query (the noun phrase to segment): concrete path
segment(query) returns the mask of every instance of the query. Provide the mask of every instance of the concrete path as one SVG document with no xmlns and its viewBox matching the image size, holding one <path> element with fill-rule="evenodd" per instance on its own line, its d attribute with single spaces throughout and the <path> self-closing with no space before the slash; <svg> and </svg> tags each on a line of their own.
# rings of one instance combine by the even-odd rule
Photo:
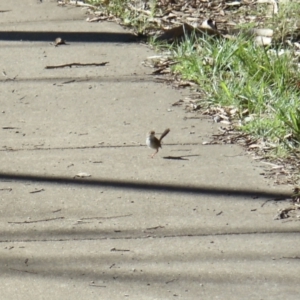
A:
<svg viewBox="0 0 300 300">
<path fill-rule="evenodd" d="M 1 90 L 0 139 L 1 158 L 0 191 L 0 249 L 1 299 L 224 299 L 299 299 L 300 250 L 299 221 L 285 222 L 272 220 L 278 209 L 287 203 L 270 201 L 276 194 L 289 191 L 289 187 L 275 187 L 260 175 L 263 169 L 237 146 L 202 145 L 218 127 L 209 120 L 195 119 L 193 114 L 185 113 L 182 108 L 170 106 L 189 91 L 179 91 L 155 81 L 149 74 L 151 70 L 142 66 L 142 60 L 154 53 L 145 46 L 138 44 L 129 33 L 113 23 L 85 23 L 84 9 L 71 7 L 58 7 L 55 1 L 15 0 L 0 3 L 0 23 Z M 164 147 L 153 160 L 148 157 L 153 152 L 145 146 L 146 132 L 153 129 L 160 133 L 168 126 L 172 130 L 164 140 Z M 44 67 L 73 63 L 96 63 L 109 62 L 105 66 L 49 69 Z M 59 36 L 66 39 L 69 45 L 55 47 L 49 43 Z M 92 175 L 83 179 L 75 178 L 80 172 Z"/>
</svg>

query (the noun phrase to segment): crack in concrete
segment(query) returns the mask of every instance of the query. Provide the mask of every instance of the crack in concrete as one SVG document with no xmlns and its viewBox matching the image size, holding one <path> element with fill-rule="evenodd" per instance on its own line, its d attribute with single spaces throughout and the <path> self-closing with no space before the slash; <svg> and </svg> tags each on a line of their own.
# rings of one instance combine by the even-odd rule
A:
<svg viewBox="0 0 300 300">
<path fill-rule="evenodd" d="M 92 149 L 111 148 L 129 148 L 142 147 L 146 147 L 146 145 L 140 144 L 136 145 L 110 145 L 92 146 L 88 146 L 68 147 L 57 147 L 49 148 L 51 147 L 45 148 L 37 148 L 39 147 L 33 148 L 14 148 L 0 149 L 0 152 L 5 152 L 24 151 L 33 151 L 38 150 L 38 151 L 42 150 L 46 151 L 57 150 L 73 150 Z M 173 143 L 171 144 L 164 144 L 164 146 L 189 146 L 202 145 L 202 143 L 184 143 L 176 144 L 178 143 Z"/>
<path fill-rule="evenodd" d="M 209 233 L 205 234 L 194 234 L 172 235 L 149 235 L 134 237 L 130 236 L 120 237 L 113 237 L 91 238 L 75 238 L 53 239 L 36 239 L 4 240 L 0 240 L 0 243 L 18 243 L 22 242 L 26 243 L 37 242 L 59 242 L 82 241 L 91 241 L 114 240 L 129 240 L 154 239 L 168 239 L 179 238 L 212 237 L 224 236 L 257 235 L 265 235 L 269 234 L 273 235 L 278 234 L 299 234 L 300 230 L 298 231 L 273 231 L 261 232 L 257 231 L 249 232 L 245 232 L 237 233 L 239 232 L 217 233 L 213 234 Z"/>
<path fill-rule="evenodd" d="M 22 77 L 10 78 L 0 79 L 0 83 L 7 83 L 16 82 L 20 83 L 37 82 L 37 83 L 44 82 L 54 82 L 58 86 L 62 86 L 67 84 L 71 84 L 86 82 L 130 82 L 134 83 L 135 82 L 140 83 L 141 81 L 154 82 L 157 80 L 150 74 L 142 74 L 140 75 L 134 75 L 106 76 L 74 77 L 42 77 L 20 78 Z M 78 69 L 76 66 L 74 69 Z M 67 82 L 71 80 L 73 82 Z"/>
</svg>

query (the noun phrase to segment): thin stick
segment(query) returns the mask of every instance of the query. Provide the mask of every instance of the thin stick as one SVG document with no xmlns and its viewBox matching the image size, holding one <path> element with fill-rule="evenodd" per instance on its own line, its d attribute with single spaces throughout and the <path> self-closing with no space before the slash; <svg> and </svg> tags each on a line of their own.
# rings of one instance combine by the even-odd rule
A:
<svg viewBox="0 0 300 300">
<path fill-rule="evenodd" d="M 56 220 L 60 219 L 64 219 L 64 217 L 58 217 L 56 218 L 52 218 L 40 220 L 30 221 L 14 222 L 9 222 L 7 223 L 14 224 L 22 224 L 33 223 L 44 222 Z"/>
<path fill-rule="evenodd" d="M 46 190 L 42 189 L 38 189 L 40 190 L 35 190 L 30 192 L 31 194 L 38 193 Z"/>
<path fill-rule="evenodd" d="M 89 284 L 89 286 L 97 287 L 101 287 L 105 288 L 106 286 L 99 285 L 95 284 Z"/>
<path fill-rule="evenodd" d="M 129 214 L 125 215 L 112 216 L 108 217 L 91 217 L 81 218 L 81 220 L 85 220 L 96 219 L 112 219 L 125 217 L 132 216 L 132 214 Z"/>
<path fill-rule="evenodd" d="M 51 69 L 60 68 L 69 67 L 71 68 L 73 66 L 83 66 L 81 67 L 86 66 L 104 66 L 109 63 L 107 62 L 104 62 L 100 63 L 73 63 L 60 65 L 52 66 L 46 66 L 45 69 Z"/>
<path fill-rule="evenodd" d="M 23 270 L 12 268 L 8 268 L 11 270 L 22 272 L 27 273 L 36 274 L 38 273 L 34 272 Z"/>
</svg>

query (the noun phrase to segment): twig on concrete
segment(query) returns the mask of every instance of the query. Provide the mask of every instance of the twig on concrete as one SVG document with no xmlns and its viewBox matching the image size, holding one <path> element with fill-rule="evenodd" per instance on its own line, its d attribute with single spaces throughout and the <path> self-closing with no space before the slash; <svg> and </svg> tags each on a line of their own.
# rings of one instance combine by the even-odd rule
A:
<svg viewBox="0 0 300 300">
<path fill-rule="evenodd" d="M 19 127 L 5 126 L 3 126 L 2 129 L 6 130 L 15 129 L 19 129 Z"/>
<path fill-rule="evenodd" d="M 262 203 L 261 206 L 262 207 L 267 203 L 271 201 L 275 201 L 276 202 L 280 201 L 284 201 L 288 200 L 284 198 L 280 198 L 278 199 L 269 199 Z"/>
<path fill-rule="evenodd" d="M 9 270 L 12 270 L 21 272 L 34 274 L 38 274 L 39 273 L 25 270 L 23 270 L 13 268 L 9 268 Z"/>
<path fill-rule="evenodd" d="M 121 249 L 113 248 L 109 251 L 120 252 L 130 252 L 130 250 L 126 249 Z"/>
<path fill-rule="evenodd" d="M 76 80 L 68 80 L 70 81 L 62 82 L 62 84 L 67 84 L 76 82 Z"/>
<path fill-rule="evenodd" d="M 109 19 L 108 18 L 108 16 L 98 16 L 100 17 L 96 17 L 89 19 L 88 17 L 87 22 L 97 22 L 105 20 Z"/>
<path fill-rule="evenodd" d="M 52 218 L 40 220 L 30 221 L 14 222 L 9 222 L 7 223 L 14 224 L 22 224 L 33 223 L 44 222 L 56 220 L 60 219 L 64 219 L 64 217 L 58 217 L 56 218 Z"/>
<path fill-rule="evenodd" d="M 67 64 L 50 66 L 46 66 L 45 69 L 49 69 L 62 68 L 76 66 L 82 67 L 87 66 L 104 66 L 109 63 L 107 62 L 104 62 L 100 63 L 71 63 Z"/>
<path fill-rule="evenodd" d="M 40 190 L 35 190 L 30 192 L 31 194 L 36 193 L 38 193 L 46 190 L 42 189 L 38 189 Z"/>
<path fill-rule="evenodd" d="M 162 226 L 158 225 L 160 226 L 150 227 L 151 228 L 146 228 L 146 230 L 153 230 L 161 228 L 165 228 L 166 227 Z"/>
<path fill-rule="evenodd" d="M 129 214 L 125 215 L 121 215 L 106 217 L 90 217 L 82 218 L 79 220 L 83 220 L 98 219 L 112 219 L 125 217 L 132 216 L 132 214 Z"/>
<path fill-rule="evenodd" d="M 101 287 L 105 288 L 106 286 L 94 284 L 89 284 L 89 286 L 97 287 Z"/>
</svg>

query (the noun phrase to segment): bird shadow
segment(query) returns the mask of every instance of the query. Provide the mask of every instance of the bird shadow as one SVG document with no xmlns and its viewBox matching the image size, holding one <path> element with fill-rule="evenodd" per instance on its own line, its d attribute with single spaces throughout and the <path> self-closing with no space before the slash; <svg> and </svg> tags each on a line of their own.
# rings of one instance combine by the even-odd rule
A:
<svg viewBox="0 0 300 300">
<path fill-rule="evenodd" d="M 183 156 L 164 156 L 163 159 L 176 160 L 189 160 L 187 157 L 201 156 L 199 155 L 185 155 Z"/>
</svg>

